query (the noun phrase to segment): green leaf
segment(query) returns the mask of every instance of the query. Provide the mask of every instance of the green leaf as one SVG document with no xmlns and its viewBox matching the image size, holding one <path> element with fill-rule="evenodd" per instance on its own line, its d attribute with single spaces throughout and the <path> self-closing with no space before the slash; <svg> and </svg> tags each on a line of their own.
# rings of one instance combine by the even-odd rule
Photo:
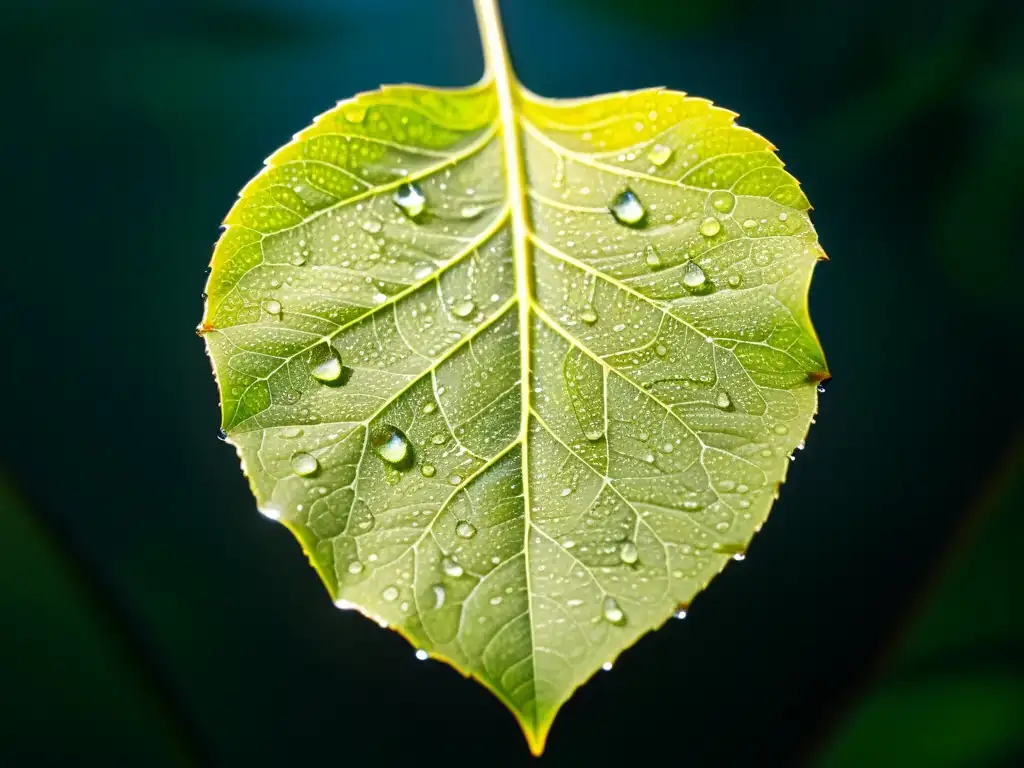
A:
<svg viewBox="0 0 1024 768">
<path fill-rule="evenodd" d="M 816 383 L 829 375 L 807 313 L 808 281 L 821 252 L 806 212 L 810 206 L 765 139 L 733 123 L 735 114 L 681 93 L 655 88 L 571 101 L 549 101 L 526 91 L 512 77 L 493 0 L 477 0 L 488 70 L 480 85 L 455 91 L 395 85 L 338 104 L 271 157 L 231 210 L 215 252 L 202 327 L 223 397 L 223 428 L 237 449 L 262 512 L 292 529 L 339 606 L 352 607 L 399 631 L 419 649 L 480 680 L 515 713 L 534 752 L 539 754 L 555 714 L 581 683 L 691 601 L 760 528 L 816 409 Z"/>
</svg>

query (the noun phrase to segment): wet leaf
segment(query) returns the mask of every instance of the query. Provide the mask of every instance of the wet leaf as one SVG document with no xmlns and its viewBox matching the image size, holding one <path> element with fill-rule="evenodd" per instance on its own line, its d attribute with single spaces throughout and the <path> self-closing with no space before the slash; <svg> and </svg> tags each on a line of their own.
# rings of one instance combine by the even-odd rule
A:
<svg viewBox="0 0 1024 768">
<path fill-rule="evenodd" d="M 477 2 L 489 68 L 480 84 L 463 90 L 394 85 L 341 102 L 273 154 L 228 215 L 214 256 L 202 326 L 222 394 L 224 431 L 237 448 L 261 511 L 292 529 L 340 607 L 352 607 L 399 631 L 421 651 L 476 677 L 515 712 L 534 752 L 540 752 L 556 712 L 582 682 L 691 601 L 760 528 L 816 409 L 816 384 L 829 374 L 806 311 L 812 267 L 823 255 L 807 215 L 809 204 L 766 140 L 734 123 L 735 114 L 675 91 L 652 89 L 571 101 L 546 100 L 523 89 L 510 74 L 494 5 Z"/>
</svg>

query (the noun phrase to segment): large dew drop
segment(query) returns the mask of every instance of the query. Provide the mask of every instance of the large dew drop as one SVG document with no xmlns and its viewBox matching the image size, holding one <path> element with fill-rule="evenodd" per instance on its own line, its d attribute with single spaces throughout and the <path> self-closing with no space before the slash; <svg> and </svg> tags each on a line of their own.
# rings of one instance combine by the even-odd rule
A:
<svg viewBox="0 0 1024 768">
<path fill-rule="evenodd" d="M 703 285 L 706 281 L 706 275 L 700 266 L 691 261 L 685 266 L 682 281 L 684 285 L 690 288 L 697 288 Z"/>
<path fill-rule="evenodd" d="M 730 408 L 732 404 L 730 397 L 727 392 L 723 390 L 718 393 L 716 401 L 717 406 L 722 409 L 726 409 Z"/>
<path fill-rule="evenodd" d="M 658 269 L 663 265 L 659 254 L 656 248 L 652 245 L 648 244 L 644 249 L 645 257 L 645 262 L 648 267 L 652 269 Z"/>
<path fill-rule="evenodd" d="M 622 544 L 619 551 L 621 561 L 629 566 L 636 563 L 638 559 L 638 551 L 636 545 L 631 541 L 627 541 Z"/>
<path fill-rule="evenodd" d="M 414 183 L 402 183 L 396 190 L 393 196 L 393 201 L 405 214 L 411 218 L 417 218 L 424 210 L 426 201 L 425 197 L 419 187 Z"/>
<path fill-rule="evenodd" d="M 452 306 L 452 311 L 455 316 L 461 318 L 465 318 L 471 315 L 475 309 L 475 305 L 473 301 L 468 299 L 464 299 L 455 302 Z"/>
<path fill-rule="evenodd" d="M 602 614 L 605 620 L 613 624 L 620 625 L 625 623 L 626 615 L 613 596 L 606 596 L 602 605 Z"/>
<path fill-rule="evenodd" d="M 389 464 L 397 466 L 406 462 L 410 454 L 410 443 L 402 431 L 394 427 L 386 425 L 373 439 L 373 447 L 379 457 Z"/>
<path fill-rule="evenodd" d="M 644 219 L 646 212 L 641 202 L 634 192 L 627 188 L 618 195 L 609 206 L 610 211 L 620 223 L 630 226 L 639 225 Z"/>
<path fill-rule="evenodd" d="M 460 578 L 464 573 L 464 568 L 453 558 L 447 557 L 442 560 L 442 569 L 445 574 L 446 575 L 453 578 Z"/>
<path fill-rule="evenodd" d="M 699 230 L 702 235 L 706 237 L 712 237 L 719 233 L 721 229 L 721 225 L 718 219 L 713 217 L 707 217 L 700 225 Z"/>
<path fill-rule="evenodd" d="M 581 309 L 578 314 L 582 321 L 588 324 L 593 324 L 598 320 L 598 316 L 596 312 L 593 308 L 588 306 Z"/>
<path fill-rule="evenodd" d="M 673 149 L 662 144 L 655 144 L 648 154 L 648 159 L 655 167 L 660 167 L 666 164 L 673 154 Z"/>
<path fill-rule="evenodd" d="M 317 459 L 312 454 L 305 452 L 298 452 L 293 454 L 290 460 L 290 464 L 293 471 L 300 476 L 310 476 L 316 473 L 319 469 L 319 464 Z"/>
<path fill-rule="evenodd" d="M 342 364 L 340 356 L 333 346 L 328 345 L 317 349 L 310 359 L 311 367 L 310 372 L 313 377 L 320 381 L 327 382 L 334 382 L 340 378 L 342 371 Z"/>
<path fill-rule="evenodd" d="M 468 521 L 460 521 L 456 527 L 456 534 L 460 537 L 466 539 L 470 539 L 476 534 L 477 530 L 475 526 Z"/>
</svg>

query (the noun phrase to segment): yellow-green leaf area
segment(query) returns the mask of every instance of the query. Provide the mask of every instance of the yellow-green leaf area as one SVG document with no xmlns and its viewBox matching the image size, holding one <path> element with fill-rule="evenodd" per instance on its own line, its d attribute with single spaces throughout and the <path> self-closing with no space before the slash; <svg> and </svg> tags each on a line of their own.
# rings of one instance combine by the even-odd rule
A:
<svg viewBox="0 0 1024 768">
<path fill-rule="evenodd" d="M 809 203 L 766 140 L 734 123 L 736 114 L 680 93 L 659 88 L 563 102 L 543 99 L 521 88 L 509 71 L 492 2 L 478 1 L 489 74 L 472 88 L 385 87 L 338 104 L 270 157 L 230 211 L 213 259 L 203 333 L 220 387 L 226 436 L 237 449 L 260 510 L 295 533 L 339 607 L 355 608 L 483 683 L 515 713 L 534 752 L 540 753 L 556 712 L 593 673 L 690 602 L 761 527 L 816 410 L 816 384 L 829 374 L 806 309 L 813 265 L 824 257 L 807 214 Z"/>
</svg>

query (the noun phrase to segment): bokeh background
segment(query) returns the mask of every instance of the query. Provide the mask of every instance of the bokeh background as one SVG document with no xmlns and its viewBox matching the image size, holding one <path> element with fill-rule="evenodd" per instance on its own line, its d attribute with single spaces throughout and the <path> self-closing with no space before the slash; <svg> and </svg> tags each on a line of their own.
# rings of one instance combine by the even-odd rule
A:
<svg viewBox="0 0 1024 768">
<path fill-rule="evenodd" d="M 289 533 L 258 515 L 232 449 L 217 440 L 217 396 L 202 342 L 195 336 L 206 269 L 221 218 L 263 158 L 335 101 L 385 81 L 461 85 L 477 81 L 482 65 L 471 0 L 5 0 L 0 11 L 4 176 L 2 287 L 3 408 L 0 465 L 0 765 L 396 765 L 441 761 L 448 766 L 532 764 L 516 725 L 494 697 L 441 664 L 417 662 L 406 642 L 357 615 L 336 611 Z M 1024 764 L 1024 592 L 1020 570 L 1024 525 L 1024 441 L 1021 400 L 1024 131 L 1024 3 L 1009 0 L 816 2 L 812 0 L 504 0 L 508 38 L 523 83 L 542 95 L 566 97 L 659 84 L 712 98 L 773 141 L 817 208 L 813 219 L 832 261 L 817 268 L 811 309 L 835 377 L 774 513 L 743 564 L 731 567 L 695 602 L 688 618 L 650 636 L 578 692 L 556 722 L 543 763 L 553 765 L 643 764 L 665 759 L 686 766 L 1007 766 Z"/>
</svg>

